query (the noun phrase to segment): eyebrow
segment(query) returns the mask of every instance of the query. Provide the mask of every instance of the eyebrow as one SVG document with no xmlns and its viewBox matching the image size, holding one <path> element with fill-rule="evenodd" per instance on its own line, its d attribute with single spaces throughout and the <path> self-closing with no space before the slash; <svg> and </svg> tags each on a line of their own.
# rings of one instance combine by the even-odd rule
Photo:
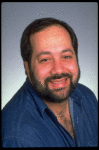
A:
<svg viewBox="0 0 99 150">
<path fill-rule="evenodd" d="M 45 54 L 46 55 L 50 55 L 52 53 L 47 51 L 46 52 L 42 52 L 44 51 L 40 52 L 37 56 L 37 58 L 40 56 Z"/>
<path fill-rule="evenodd" d="M 72 50 L 70 49 L 66 49 L 61 52 L 63 53 L 68 52 L 72 52 L 70 53 L 74 54 Z"/>
<path fill-rule="evenodd" d="M 37 55 L 37 58 L 41 56 L 42 55 L 51 55 L 51 52 L 48 51 L 44 52 L 43 51 L 41 52 Z M 73 51 L 70 49 L 65 49 L 64 51 L 63 49 L 61 53 L 70 52 L 73 54 Z"/>
</svg>

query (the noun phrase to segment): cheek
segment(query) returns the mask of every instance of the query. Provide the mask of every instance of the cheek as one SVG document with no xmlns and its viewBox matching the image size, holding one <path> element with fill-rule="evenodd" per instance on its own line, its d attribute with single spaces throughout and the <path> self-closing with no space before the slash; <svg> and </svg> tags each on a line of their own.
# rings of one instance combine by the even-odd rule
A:
<svg viewBox="0 0 99 150">
<path fill-rule="evenodd" d="M 78 64 L 74 62 L 69 64 L 68 65 L 68 69 L 71 73 L 72 75 L 76 76 L 78 73 Z"/>
<path fill-rule="evenodd" d="M 48 78 L 49 72 L 49 68 L 48 67 L 46 68 L 47 67 L 42 68 L 41 66 L 37 67 L 36 67 L 35 71 L 35 75 L 37 79 L 43 82 L 46 78 L 47 76 Z"/>
</svg>

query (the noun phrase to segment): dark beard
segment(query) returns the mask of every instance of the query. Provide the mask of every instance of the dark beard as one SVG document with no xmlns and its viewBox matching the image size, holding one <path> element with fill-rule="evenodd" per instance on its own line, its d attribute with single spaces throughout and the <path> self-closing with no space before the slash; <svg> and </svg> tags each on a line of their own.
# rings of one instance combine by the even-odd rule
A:
<svg viewBox="0 0 99 150">
<path fill-rule="evenodd" d="M 45 82 L 44 80 L 44 85 L 42 85 L 40 81 L 36 79 L 36 78 L 32 70 L 30 68 L 30 77 L 32 84 L 33 87 L 36 92 L 40 97 L 46 101 L 57 103 L 60 103 L 67 100 L 67 99 L 73 91 L 75 88 L 77 84 L 80 77 L 80 70 L 79 72 L 76 80 L 74 84 L 72 81 L 72 76 L 71 74 L 63 73 L 59 75 L 60 74 L 56 74 L 50 77 L 46 78 Z M 62 90 L 65 88 L 55 89 L 53 91 L 48 88 L 48 82 L 49 82 L 53 79 L 61 79 L 62 77 L 66 77 L 70 79 L 70 83 L 68 88 L 66 92 L 67 92 L 66 94 L 66 96 Z M 60 91 L 61 93 L 59 97 L 56 93 L 55 95 L 54 92 L 58 92 Z"/>
</svg>

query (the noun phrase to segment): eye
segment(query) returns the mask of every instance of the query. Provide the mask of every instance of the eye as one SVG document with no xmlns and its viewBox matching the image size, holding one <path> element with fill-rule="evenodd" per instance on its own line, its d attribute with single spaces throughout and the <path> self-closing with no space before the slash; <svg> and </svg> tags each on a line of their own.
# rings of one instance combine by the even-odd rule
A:
<svg viewBox="0 0 99 150">
<path fill-rule="evenodd" d="M 62 58 L 66 59 L 73 58 L 70 56 L 65 56 Z"/>
<path fill-rule="evenodd" d="M 40 63 L 45 62 L 47 62 L 51 59 L 44 59 L 40 60 Z"/>
<path fill-rule="evenodd" d="M 48 59 L 42 59 L 41 62 L 48 61 Z"/>
</svg>

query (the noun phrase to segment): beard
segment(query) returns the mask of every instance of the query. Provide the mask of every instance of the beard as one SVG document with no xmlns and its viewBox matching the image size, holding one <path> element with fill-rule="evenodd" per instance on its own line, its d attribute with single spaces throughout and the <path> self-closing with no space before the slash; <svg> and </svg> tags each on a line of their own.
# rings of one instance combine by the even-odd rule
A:
<svg viewBox="0 0 99 150">
<path fill-rule="evenodd" d="M 74 82 L 72 80 L 73 77 L 72 74 L 67 73 L 57 74 L 52 75 L 54 76 L 47 77 L 44 81 L 44 82 L 43 84 L 40 80 L 39 81 L 36 77 L 34 73 L 30 67 L 29 73 L 31 82 L 34 89 L 39 96 L 44 100 L 49 102 L 58 103 L 63 103 L 61 102 L 66 101 L 71 94 L 75 88 L 77 84 L 80 77 L 80 70 L 79 68 L 78 74 Z M 65 77 L 69 80 L 69 84 L 65 87 L 56 89 L 50 89 L 48 85 L 51 80 L 60 79 L 62 78 Z"/>
</svg>

